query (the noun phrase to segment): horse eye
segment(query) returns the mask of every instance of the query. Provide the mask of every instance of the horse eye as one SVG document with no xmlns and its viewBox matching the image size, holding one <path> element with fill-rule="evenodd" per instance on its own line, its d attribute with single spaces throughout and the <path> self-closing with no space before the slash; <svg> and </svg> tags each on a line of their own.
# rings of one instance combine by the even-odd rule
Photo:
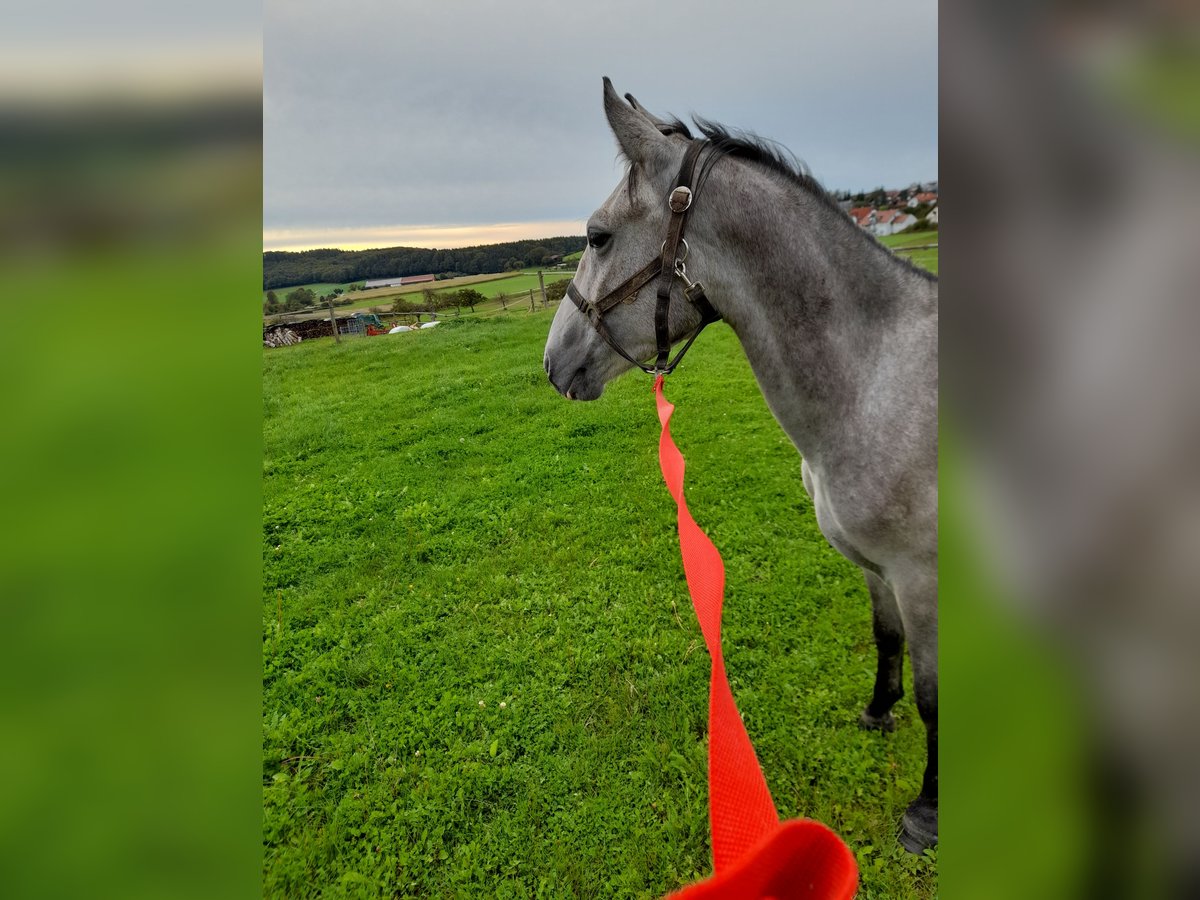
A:
<svg viewBox="0 0 1200 900">
<path fill-rule="evenodd" d="M 596 249 L 601 249 L 608 243 L 612 236 L 610 233 L 597 230 L 590 230 L 587 237 L 589 245 Z"/>
</svg>

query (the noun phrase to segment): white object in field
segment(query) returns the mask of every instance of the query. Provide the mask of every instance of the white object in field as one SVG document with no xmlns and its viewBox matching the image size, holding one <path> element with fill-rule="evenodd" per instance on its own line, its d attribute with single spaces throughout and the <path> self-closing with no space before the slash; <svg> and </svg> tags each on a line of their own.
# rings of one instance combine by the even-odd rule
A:
<svg viewBox="0 0 1200 900">
<path fill-rule="evenodd" d="M 414 330 L 412 327 L 404 325 L 400 325 L 391 329 L 388 333 L 392 334 L 404 332 L 408 332 Z"/>
<path fill-rule="evenodd" d="M 429 321 L 431 322 L 422 323 L 419 327 L 423 329 L 435 327 L 442 323 L 439 321 Z"/>
</svg>

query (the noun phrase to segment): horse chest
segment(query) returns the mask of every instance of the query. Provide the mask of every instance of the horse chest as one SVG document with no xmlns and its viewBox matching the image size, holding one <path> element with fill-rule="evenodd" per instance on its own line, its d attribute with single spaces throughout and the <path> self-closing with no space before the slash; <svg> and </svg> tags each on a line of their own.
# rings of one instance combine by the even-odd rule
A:
<svg viewBox="0 0 1200 900">
<path fill-rule="evenodd" d="M 846 502 L 839 496 L 838 487 L 802 460 L 801 472 L 805 488 L 813 502 L 815 515 L 821 532 L 830 544 L 849 560 L 863 567 L 876 571 L 878 567 L 865 536 L 856 532 L 852 525 L 848 524 L 845 512 L 839 508 Z"/>
</svg>

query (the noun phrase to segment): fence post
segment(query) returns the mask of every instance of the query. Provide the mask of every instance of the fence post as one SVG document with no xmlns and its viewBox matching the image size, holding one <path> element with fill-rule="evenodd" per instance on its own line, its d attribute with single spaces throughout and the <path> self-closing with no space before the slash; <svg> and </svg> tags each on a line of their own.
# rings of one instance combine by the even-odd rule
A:
<svg viewBox="0 0 1200 900">
<path fill-rule="evenodd" d="M 530 312 L 535 312 L 535 303 L 533 291 L 531 287 L 529 290 Z"/>
<path fill-rule="evenodd" d="M 542 300 L 543 308 L 547 308 L 548 304 L 545 286 L 544 283 L 543 273 L 540 269 L 538 272 L 539 284 Z"/>
<path fill-rule="evenodd" d="M 336 321 L 333 304 L 331 299 L 328 299 L 327 302 L 333 334 L 335 338 L 335 342 L 340 344 L 340 338 Z"/>
</svg>

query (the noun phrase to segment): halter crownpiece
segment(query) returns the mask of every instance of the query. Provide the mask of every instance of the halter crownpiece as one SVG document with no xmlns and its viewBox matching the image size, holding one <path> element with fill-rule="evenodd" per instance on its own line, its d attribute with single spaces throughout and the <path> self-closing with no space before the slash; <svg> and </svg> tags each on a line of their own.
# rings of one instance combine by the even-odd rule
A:
<svg viewBox="0 0 1200 900">
<path fill-rule="evenodd" d="M 702 285 L 687 278 L 685 263 L 689 248 L 682 236 L 694 198 L 693 181 L 697 160 L 708 141 L 693 141 L 687 149 L 676 180 L 676 186 L 668 195 L 668 206 L 672 214 L 659 256 L 599 300 L 587 301 L 571 281 L 566 291 L 574 304 L 585 315 L 601 337 L 615 352 L 641 370 L 651 375 L 670 374 L 705 327 L 721 318 L 706 296 Z M 635 299 L 643 288 L 657 277 L 658 281 L 655 327 L 657 353 L 655 364 L 651 367 L 637 360 L 617 343 L 604 324 L 603 316 L 615 306 Z M 674 358 L 670 359 L 669 315 L 671 288 L 678 278 L 683 284 L 685 298 L 701 313 L 701 322 Z"/>
</svg>

